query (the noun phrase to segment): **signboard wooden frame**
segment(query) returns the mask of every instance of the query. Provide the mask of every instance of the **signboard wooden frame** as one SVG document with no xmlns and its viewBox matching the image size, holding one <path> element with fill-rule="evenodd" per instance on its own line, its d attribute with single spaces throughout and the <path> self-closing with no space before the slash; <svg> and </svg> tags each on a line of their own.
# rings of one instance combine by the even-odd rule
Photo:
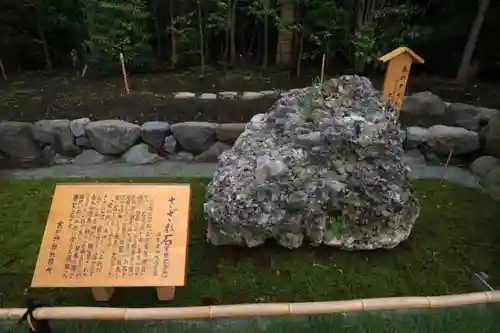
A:
<svg viewBox="0 0 500 333">
<path fill-rule="evenodd" d="M 96 300 L 108 300 L 112 295 L 115 287 L 140 287 L 149 286 L 156 287 L 159 299 L 172 299 L 176 286 L 183 286 L 185 281 L 190 203 L 190 184 L 80 183 L 78 184 L 57 184 L 54 195 L 32 281 L 32 287 L 90 287 Z"/>
</svg>

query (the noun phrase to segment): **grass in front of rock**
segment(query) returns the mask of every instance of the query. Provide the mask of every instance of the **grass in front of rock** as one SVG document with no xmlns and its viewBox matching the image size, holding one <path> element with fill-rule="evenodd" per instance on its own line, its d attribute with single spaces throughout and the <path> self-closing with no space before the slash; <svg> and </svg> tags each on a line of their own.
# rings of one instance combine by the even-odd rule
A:
<svg viewBox="0 0 500 333">
<path fill-rule="evenodd" d="M 461 187 L 448 183 L 441 187 L 437 181 L 418 181 L 414 183 L 422 207 L 420 216 L 410 238 L 395 249 L 364 252 L 346 252 L 326 247 L 312 248 L 306 247 L 291 251 L 271 244 L 253 249 L 234 247 L 214 247 L 206 243 L 203 209 L 206 181 L 193 179 L 158 179 L 116 179 L 99 181 L 130 182 L 186 182 L 192 185 L 191 223 L 186 286 L 177 289 L 175 299 L 170 302 L 157 302 L 154 288 L 120 288 L 111 303 L 116 306 L 142 307 L 147 306 L 177 306 L 284 301 L 318 301 L 376 297 L 447 294 L 468 292 L 470 276 L 475 272 L 484 271 L 493 276 L 500 276 L 500 222 L 500 204 L 478 190 Z M 15 180 L 0 182 L 0 287 L 2 307 L 23 306 L 25 288 L 29 288 L 56 180 Z M 82 288 L 29 289 L 41 301 L 56 305 L 89 305 L 93 303 L 90 290 Z M 90 179 L 82 180 L 62 180 L 58 182 L 95 181 Z"/>
</svg>

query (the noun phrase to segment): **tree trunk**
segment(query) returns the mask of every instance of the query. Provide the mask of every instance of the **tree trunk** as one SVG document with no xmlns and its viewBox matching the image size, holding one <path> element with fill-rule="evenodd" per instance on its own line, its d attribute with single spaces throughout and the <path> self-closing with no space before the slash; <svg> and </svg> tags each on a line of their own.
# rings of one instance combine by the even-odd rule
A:
<svg viewBox="0 0 500 333">
<path fill-rule="evenodd" d="M 263 59 L 263 65 L 262 63 L 263 68 L 267 68 L 268 67 L 268 63 L 269 43 L 269 14 L 268 16 L 267 12 L 269 9 L 269 0 L 264 0 L 265 11 L 264 20 L 264 32 Z"/>
<path fill-rule="evenodd" d="M 169 4 L 170 24 L 170 29 L 171 49 L 171 62 L 172 68 L 174 68 L 177 62 L 177 50 L 176 37 L 176 33 L 174 21 L 174 10 L 173 1 L 175 0 L 169 0 Z"/>
<path fill-rule="evenodd" d="M 462 57 L 459 69 L 456 77 L 457 81 L 466 81 L 469 70 L 470 64 L 472 57 L 478 38 L 489 4 L 490 0 L 480 0 L 478 10 L 472 27 L 469 34 L 468 38 Z"/>
<path fill-rule="evenodd" d="M 44 54 L 46 71 L 47 70 L 51 71 L 53 67 L 51 58 L 46 39 L 42 20 L 43 20 L 43 13 L 42 11 L 43 5 L 40 1 L 36 1 L 35 5 L 36 15 L 37 29 L 41 44 L 42 44 Z"/>
<path fill-rule="evenodd" d="M 201 0 L 197 0 L 198 19 L 199 39 L 200 37 L 199 43 L 200 51 L 199 49 L 200 55 L 200 69 L 202 74 L 203 74 L 205 65 L 204 46 L 204 37 L 203 28 L 202 15 Z"/>
<path fill-rule="evenodd" d="M 296 71 L 296 77 L 299 78 L 301 74 L 302 59 L 303 53 L 304 39 L 304 35 L 305 35 L 304 31 L 301 31 L 300 38 L 299 47 L 297 56 Z"/>
<path fill-rule="evenodd" d="M 162 42 L 161 44 L 162 35 L 160 31 L 160 28 L 158 20 L 158 15 L 159 17 L 158 10 L 158 2 L 157 0 L 153 0 L 152 7 L 153 5 L 153 21 L 155 30 L 157 45 L 156 44 L 157 50 L 157 58 L 161 60 L 161 48 Z"/>
<path fill-rule="evenodd" d="M 295 18 L 295 10 L 296 10 L 294 2 L 290 0 L 286 1 L 283 1 L 280 6 L 281 16 L 281 20 L 287 28 L 283 29 L 280 29 L 278 38 L 277 63 L 281 65 L 290 65 L 292 62 L 293 40 L 293 32 L 289 30 L 289 26 L 293 25 Z"/>
<path fill-rule="evenodd" d="M 235 31 L 235 20 L 237 4 L 239 0 L 233 0 L 232 6 L 230 7 L 231 9 L 229 18 L 230 22 L 230 30 L 229 28 L 230 34 L 230 65 L 233 67 L 236 62 L 236 52 Z"/>
</svg>

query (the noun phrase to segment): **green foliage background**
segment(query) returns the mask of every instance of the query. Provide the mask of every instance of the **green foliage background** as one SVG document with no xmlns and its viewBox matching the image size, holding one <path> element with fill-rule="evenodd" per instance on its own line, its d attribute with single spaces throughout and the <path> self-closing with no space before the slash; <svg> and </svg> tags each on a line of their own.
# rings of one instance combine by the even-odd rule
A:
<svg viewBox="0 0 500 333">
<path fill-rule="evenodd" d="M 275 61 L 279 31 L 292 31 L 294 35 L 294 62 L 301 60 L 303 65 L 318 65 L 326 52 L 329 66 L 339 72 L 351 71 L 364 72 L 372 70 L 377 63 L 376 58 L 395 47 L 406 43 L 429 61 L 425 65 L 426 73 L 446 76 L 455 75 L 479 1 L 434 0 L 288 0 L 296 3 L 295 23 L 291 24 L 281 20 L 279 0 L 82 0 L 75 1 L 57 0 L 2 0 L 0 4 L 0 56 L 6 68 L 20 70 L 67 68 L 72 66 L 71 51 L 75 50 L 79 58 L 76 66 L 91 64 L 103 71 L 119 66 L 119 53 L 123 52 L 128 68 L 133 71 L 149 72 L 174 67 L 199 65 L 201 53 L 206 64 L 227 65 L 230 51 L 228 45 L 231 17 L 234 22 L 234 48 L 236 53 L 230 65 L 259 66 Z M 482 77 L 494 77 L 500 74 L 500 49 L 497 39 L 500 23 L 496 18 L 500 13 L 500 2 L 492 1 L 485 20 L 474 55 L 474 61 L 479 63 Z"/>
</svg>

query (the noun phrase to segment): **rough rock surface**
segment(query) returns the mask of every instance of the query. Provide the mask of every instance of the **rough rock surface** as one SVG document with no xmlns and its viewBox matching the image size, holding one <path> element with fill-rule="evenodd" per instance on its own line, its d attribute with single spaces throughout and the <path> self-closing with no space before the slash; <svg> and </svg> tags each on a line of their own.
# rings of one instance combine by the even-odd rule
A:
<svg viewBox="0 0 500 333">
<path fill-rule="evenodd" d="M 429 128 L 429 137 L 427 143 L 430 148 L 437 153 L 443 155 L 448 154 L 453 149 L 453 155 L 457 155 L 471 153 L 479 149 L 480 148 L 479 135 L 477 132 L 467 130 L 467 129 L 459 127 L 453 127 L 441 125 L 436 125 Z"/>
<path fill-rule="evenodd" d="M 157 121 L 148 122 L 144 123 L 141 127 L 141 136 L 143 141 L 148 144 L 156 151 L 162 150 L 164 141 L 166 136 L 170 133 L 170 127 L 169 123 L 165 122 Z"/>
<path fill-rule="evenodd" d="M 215 131 L 218 124 L 206 122 L 184 122 L 182 123 L 177 123 L 171 126 L 172 132 L 178 143 L 187 151 L 195 154 L 200 153 L 206 150 L 217 141 Z"/>
<path fill-rule="evenodd" d="M 419 207 L 409 180 L 409 169 L 402 160 L 404 132 L 400 130 L 394 110 L 386 104 L 367 78 L 355 76 L 343 76 L 326 82 L 323 86 L 309 87 L 285 96 L 275 103 L 268 113 L 255 115 L 231 149 L 220 156 L 218 168 L 207 188 L 207 200 L 203 208 L 208 219 L 207 240 L 214 245 L 239 244 L 251 247 L 260 245 L 267 239 L 275 239 L 280 245 L 290 248 L 298 248 L 305 239 L 314 244 L 325 244 L 351 250 L 365 250 L 381 248 L 393 248 L 408 237 L 419 214 Z"/>
<path fill-rule="evenodd" d="M 134 164 L 138 165 L 155 163 L 156 162 L 163 159 L 162 157 L 157 154 L 149 152 L 149 145 L 142 143 L 131 147 L 127 152 L 122 155 L 122 159 L 126 162 L 130 164 Z"/>
<path fill-rule="evenodd" d="M 117 155 L 121 154 L 130 148 L 139 138 L 141 133 L 140 126 L 120 120 L 104 120 L 93 122 L 87 125 L 85 131 L 93 147 L 102 154 Z"/>
<path fill-rule="evenodd" d="M 75 140 L 73 134 L 70 129 L 70 121 L 67 119 L 58 119 L 54 120 L 41 120 L 35 123 L 33 127 L 33 135 L 38 142 L 51 145 L 55 152 L 68 156 L 75 156 L 81 152 L 80 148 L 75 145 Z"/>
<path fill-rule="evenodd" d="M 33 124 L 9 121 L 2 121 L 0 124 L 0 150 L 5 160 L 6 164 L 7 162 L 13 166 L 32 166 L 42 164 L 46 162 L 42 151 L 35 141 L 32 132 Z"/>
</svg>

